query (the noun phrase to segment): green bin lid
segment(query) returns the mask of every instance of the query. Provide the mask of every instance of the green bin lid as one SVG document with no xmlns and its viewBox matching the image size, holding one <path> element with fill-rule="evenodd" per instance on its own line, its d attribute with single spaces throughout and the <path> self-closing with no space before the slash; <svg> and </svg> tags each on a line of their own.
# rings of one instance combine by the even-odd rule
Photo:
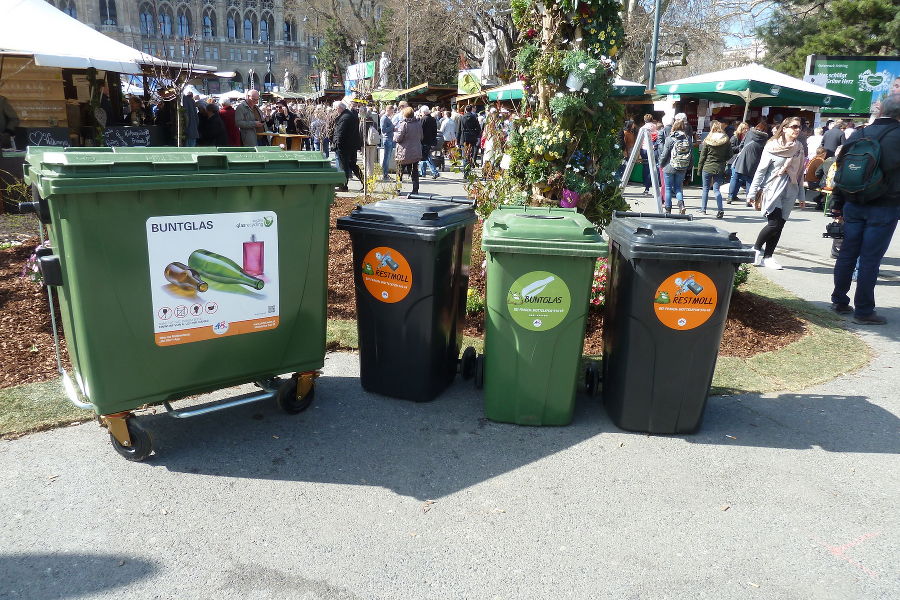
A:
<svg viewBox="0 0 900 600">
<path fill-rule="evenodd" d="M 330 165 L 330 161 L 317 152 L 284 151 L 277 147 L 231 147 L 223 148 L 201 147 L 145 147 L 87 148 L 29 147 L 26 157 L 26 183 L 35 184 L 44 197 L 56 193 L 80 193 L 95 192 L 100 185 L 104 191 L 129 191 L 192 187 L 229 187 L 238 185 L 339 184 L 344 182 L 343 175 Z"/>
<path fill-rule="evenodd" d="M 337 219 L 337 228 L 351 232 L 384 233 L 392 236 L 411 237 L 426 240 L 432 240 L 443 236 L 446 232 L 473 223 L 477 218 L 471 206 L 454 202 L 428 199 L 391 198 L 366 205 L 359 205 L 348 215 Z"/>
<path fill-rule="evenodd" d="M 637 213 L 616 213 L 606 229 L 607 235 L 619 253 L 627 259 L 687 260 L 698 261 L 718 261 L 738 263 L 753 262 L 753 249 L 745 249 L 736 233 L 730 233 L 707 223 L 684 219 L 669 219 L 664 215 Z"/>
<path fill-rule="evenodd" d="M 501 206 L 494 210 L 485 223 L 482 236 L 482 247 L 485 251 L 529 254 L 560 255 L 587 257 L 605 256 L 608 250 L 607 245 L 594 225 L 585 217 L 574 209 L 542 207 Z"/>
</svg>

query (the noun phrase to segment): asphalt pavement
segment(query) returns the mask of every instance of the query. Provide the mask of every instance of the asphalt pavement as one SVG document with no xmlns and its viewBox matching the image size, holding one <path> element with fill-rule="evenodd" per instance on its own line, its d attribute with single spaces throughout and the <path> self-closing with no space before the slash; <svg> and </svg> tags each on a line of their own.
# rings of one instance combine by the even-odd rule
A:
<svg viewBox="0 0 900 600">
<path fill-rule="evenodd" d="M 312 408 L 300 415 L 284 415 L 269 401 L 182 421 L 160 414 L 143 416 L 158 453 L 142 464 L 121 460 L 96 424 L 86 423 L 0 443 L 0 598 L 47 600 L 70 598 L 165 599 L 430 599 L 434 598 L 785 599 L 867 599 L 900 597 L 900 518 L 900 404 L 896 392 L 900 354 L 900 241 L 895 236 L 875 295 L 887 326 L 866 328 L 847 323 L 869 343 L 874 358 L 866 368 L 799 393 L 711 397 L 702 429 L 696 435 L 654 436 L 617 430 L 598 401 L 580 395 L 571 427 L 538 428 L 499 424 L 484 420 L 480 393 L 461 380 L 433 402 L 418 404 L 365 393 L 359 385 L 357 354 L 329 353 Z M 822 214 L 806 211 L 791 216 L 778 254 L 785 271 L 765 271 L 766 277 L 825 307 L 830 291 L 830 261 Z M 749 243 L 763 223 L 750 208 L 733 206 L 720 224 Z M 460 183 L 447 178 L 422 182 L 422 192 L 459 193 Z M 696 190 L 688 190 L 688 205 L 697 206 Z"/>
</svg>

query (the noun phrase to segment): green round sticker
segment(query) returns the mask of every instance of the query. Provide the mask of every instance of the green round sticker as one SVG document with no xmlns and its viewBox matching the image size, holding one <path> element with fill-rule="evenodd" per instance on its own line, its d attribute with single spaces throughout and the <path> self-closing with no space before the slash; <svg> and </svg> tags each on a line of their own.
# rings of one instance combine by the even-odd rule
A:
<svg viewBox="0 0 900 600">
<path fill-rule="evenodd" d="M 507 295 L 507 305 L 510 316 L 519 326 L 532 331 L 546 331 L 559 325 L 567 316 L 571 305 L 571 296 L 567 285 L 558 275 L 544 271 L 534 271 L 521 276 L 512 284 Z"/>
</svg>

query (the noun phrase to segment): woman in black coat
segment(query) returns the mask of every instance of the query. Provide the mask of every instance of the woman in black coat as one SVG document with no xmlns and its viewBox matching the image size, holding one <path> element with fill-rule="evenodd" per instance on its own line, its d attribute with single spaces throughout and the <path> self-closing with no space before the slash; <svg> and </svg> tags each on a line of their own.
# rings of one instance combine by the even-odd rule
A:
<svg viewBox="0 0 900 600">
<path fill-rule="evenodd" d="M 734 160 L 732 166 L 733 170 L 731 182 L 729 188 L 729 195 L 728 204 L 738 201 L 737 195 L 741 186 L 747 187 L 752 180 L 761 158 L 764 147 L 769 138 L 769 134 L 765 131 L 767 124 L 763 121 L 754 128 L 749 130 L 741 143 L 741 151 Z M 747 206 L 753 206 L 751 201 Z"/>
<path fill-rule="evenodd" d="M 229 141 L 227 131 L 224 122 L 219 113 L 219 108 L 215 103 L 210 103 L 205 106 L 206 116 L 204 132 L 205 136 L 202 139 L 202 145 L 211 146 L 229 146 Z"/>
</svg>

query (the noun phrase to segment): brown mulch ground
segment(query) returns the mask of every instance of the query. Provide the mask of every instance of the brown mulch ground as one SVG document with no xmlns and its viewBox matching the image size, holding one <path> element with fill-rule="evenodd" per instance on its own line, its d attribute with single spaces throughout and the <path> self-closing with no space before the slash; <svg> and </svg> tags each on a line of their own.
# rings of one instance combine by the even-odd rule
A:
<svg viewBox="0 0 900 600">
<path fill-rule="evenodd" d="M 23 245 L 0 250 L 0 358 L 0 388 L 47 380 L 57 376 L 57 369 L 47 297 L 44 288 L 20 276 L 25 262 L 39 242 L 38 237 L 27 239 Z M 63 343 L 63 357 L 65 368 L 70 368 L 66 351 Z M 62 337 L 62 326 L 58 319 L 58 334 Z"/>
<path fill-rule="evenodd" d="M 751 293 L 737 291 L 732 296 L 726 327 L 720 347 L 720 354 L 724 356 L 748 358 L 760 353 L 779 349 L 802 337 L 806 329 L 804 323 L 785 307 L 770 300 Z M 337 217 L 349 214 L 357 202 L 357 198 L 338 198 L 332 208 L 332 229 L 330 237 L 329 296 L 328 316 L 335 318 L 355 318 L 355 298 L 354 293 L 352 251 L 348 234 L 335 229 L 334 224 Z M 475 227 L 473 233 L 472 254 L 469 284 L 484 297 L 486 281 L 483 267 L 484 255 L 481 249 L 481 227 Z M 591 310 L 586 329 L 588 333 L 585 340 L 584 353 L 590 355 L 602 354 L 602 336 L 603 318 L 601 310 Z M 472 337 L 484 337 L 484 314 L 467 315 L 464 332 Z"/>
<path fill-rule="evenodd" d="M 57 372 L 46 293 L 43 288 L 21 277 L 24 264 L 38 242 L 38 238 L 31 238 L 21 246 L 0 250 L 0 376 L 0 388 L 47 380 L 56 376 Z M 805 332 L 805 324 L 786 308 L 767 299 L 745 292 L 735 292 L 732 297 L 728 320 L 720 349 L 721 355 L 747 358 L 759 353 L 779 349 L 800 338 Z M 349 234 L 335 228 L 335 219 L 351 212 L 358 198 L 337 198 L 331 212 L 328 305 L 328 318 L 354 319 L 356 315 L 352 252 Z M 484 256 L 480 248 L 480 227 L 476 227 L 473 237 L 470 285 L 484 297 L 485 281 L 482 265 Z M 585 354 L 593 355 L 602 354 L 602 312 L 592 311 L 589 315 L 584 350 Z M 482 337 L 484 332 L 483 313 L 466 317 L 465 334 L 474 337 Z M 63 365 L 70 368 L 67 354 L 63 343 Z M 62 337 L 61 323 L 58 329 Z"/>
</svg>

